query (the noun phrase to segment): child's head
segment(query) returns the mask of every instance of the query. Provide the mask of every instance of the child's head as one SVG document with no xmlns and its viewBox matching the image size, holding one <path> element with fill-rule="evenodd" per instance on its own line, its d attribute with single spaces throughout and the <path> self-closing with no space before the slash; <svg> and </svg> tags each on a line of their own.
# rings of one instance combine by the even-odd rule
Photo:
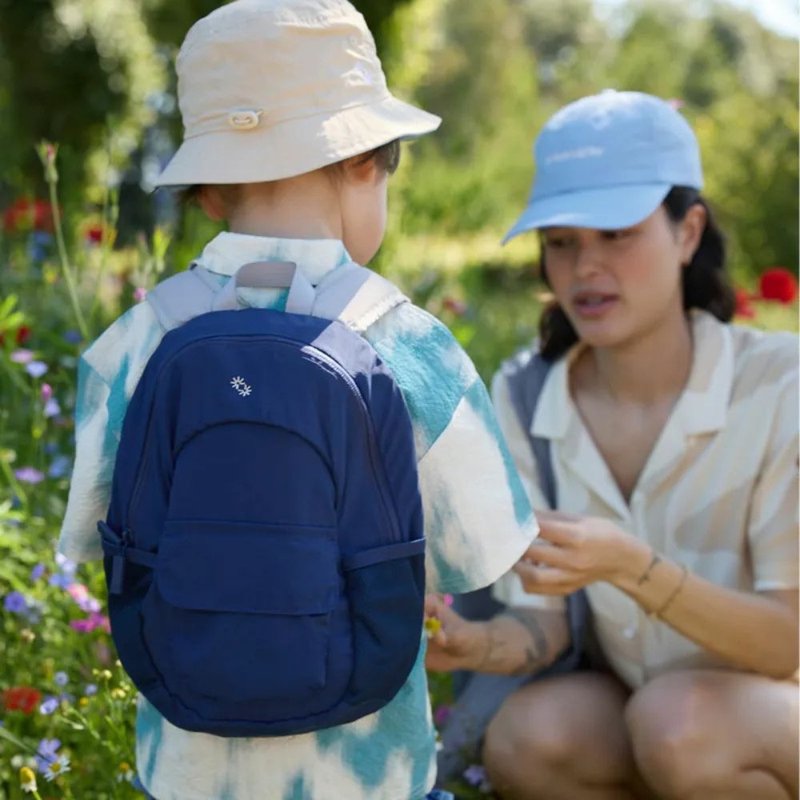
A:
<svg viewBox="0 0 800 800">
<path fill-rule="evenodd" d="M 671 104 L 645 93 L 608 91 L 570 103 L 550 119 L 537 139 L 534 150 L 537 170 L 529 204 L 505 240 L 530 230 L 541 232 L 543 276 L 556 295 L 556 303 L 543 314 L 541 325 L 542 350 L 546 356 L 557 357 L 579 338 L 597 346 L 614 346 L 635 337 L 666 316 L 693 307 L 705 308 L 726 321 L 733 315 L 733 294 L 724 276 L 724 248 L 721 234 L 699 192 L 703 182 L 698 143 L 688 123 Z"/>
<path fill-rule="evenodd" d="M 185 127 L 184 142 L 157 182 L 159 186 L 192 187 L 209 214 L 228 219 L 233 229 L 244 223 L 246 232 L 344 238 L 356 260 L 369 260 L 384 233 L 386 176 L 396 167 L 399 140 L 432 132 L 441 120 L 390 95 L 371 35 L 363 19 L 347 0 L 235 0 L 198 21 L 188 33 L 177 60 L 179 102 Z"/>
</svg>

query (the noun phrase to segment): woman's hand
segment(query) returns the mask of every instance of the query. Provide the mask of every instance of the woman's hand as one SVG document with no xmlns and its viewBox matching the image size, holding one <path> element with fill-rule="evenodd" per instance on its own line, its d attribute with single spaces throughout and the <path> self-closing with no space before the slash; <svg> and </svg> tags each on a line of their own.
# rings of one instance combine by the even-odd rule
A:
<svg viewBox="0 0 800 800">
<path fill-rule="evenodd" d="M 426 620 L 438 620 L 438 625 L 425 624 L 429 631 L 429 638 L 426 659 L 426 668 L 435 671 L 446 672 L 461 669 L 475 670 L 485 656 L 488 643 L 488 634 L 485 623 L 467 621 L 451 609 L 439 595 L 426 595 L 425 610 Z"/>
<path fill-rule="evenodd" d="M 550 511 L 537 511 L 536 515 L 540 528 L 540 534 L 514 568 L 527 592 L 548 595 L 566 595 L 595 582 L 604 581 L 614 584 L 630 580 L 645 573 L 652 555 L 650 548 L 614 523 L 603 518 L 579 516 Z"/>
</svg>

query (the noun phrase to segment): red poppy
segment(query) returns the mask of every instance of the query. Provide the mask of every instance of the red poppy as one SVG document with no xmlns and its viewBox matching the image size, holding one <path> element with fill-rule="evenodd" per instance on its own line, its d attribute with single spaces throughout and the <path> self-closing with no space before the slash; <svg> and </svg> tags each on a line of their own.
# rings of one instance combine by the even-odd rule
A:
<svg viewBox="0 0 800 800">
<path fill-rule="evenodd" d="M 100 224 L 94 224 L 86 229 L 86 243 L 93 245 L 97 245 L 101 244 L 103 240 L 104 230 L 103 226 Z"/>
<path fill-rule="evenodd" d="M 760 277 L 760 297 L 765 300 L 789 304 L 796 300 L 798 293 L 798 283 L 794 274 L 789 270 L 783 267 L 774 267 L 765 271 Z"/>
<path fill-rule="evenodd" d="M 5 211 L 3 217 L 4 229 L 8 232 L 31 230 L 53 232 L 53 216 L 51 204 L 45 200 L 25 198 L 18 198 Z"/>
<path fill-rule="evenodd" d="M 15 331 L 14 337 L 15 343 L 20 346 L 24 345 L 30 338 L 31 332 L 32 332 L 30 327 L 26 325 L 22 325 Z M 5 332 L 0 332 L 0 346 L 5 345 Z"/>
<path fill-rule="evenodd" d="M 32 714 L 39 706 L 42 699 L 42 695 L 37 689 L 27 686 L 10 687 L 2 693 L 2 699 L 5 709 L 10 711 L 15 710 L 19 710 L 26 714 Z"/>
<path fill-rule="evenodd" d="M 737 287 L 735 290 L 736 301 L 735 316 L 750 319 L 755 318 L 755 310 L 751 303 L 751 295 L 745 290 Z"/>
</svg>

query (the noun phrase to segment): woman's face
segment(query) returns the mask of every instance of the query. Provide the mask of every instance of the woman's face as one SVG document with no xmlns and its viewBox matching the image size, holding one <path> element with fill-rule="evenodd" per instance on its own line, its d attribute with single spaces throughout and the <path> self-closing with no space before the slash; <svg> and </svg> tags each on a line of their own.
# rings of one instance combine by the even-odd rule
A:
<svg viewBox="0 0 800 800">
<path fill-rule="evenodd" d="M 675 315 L 683 315 L 681 277 L 683 265 L 689 262 L 697 247 L 705 222 L 705 210 L 698 204 L 692 207 L 683 221 L 672 224 L 663 206 L 641 222 L 629 228 L 618 230 L 605 230 L 571 227 L 551 227 L 542 230 L 546 269 L 549 282 L 557 301 L 566 314 L 581 340 L 594 347 L 616 347 L 632 341 L 663 324 L 675 322 Z"/>
</svg>

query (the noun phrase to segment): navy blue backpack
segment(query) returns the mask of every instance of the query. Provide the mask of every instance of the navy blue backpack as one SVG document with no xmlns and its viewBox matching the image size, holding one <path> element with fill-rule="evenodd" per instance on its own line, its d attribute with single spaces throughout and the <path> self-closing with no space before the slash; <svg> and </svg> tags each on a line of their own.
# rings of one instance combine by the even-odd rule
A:
<svg viewBox="0 0 800 800">
<path fill-rule="evenodd" d="M 122 664 L 141 693 L 173 724 L 187 730 L 237 737 L 297 734 L 349 722 L 380 709 L 398 693 L 417 658 L 421 640 L 424 594 L 424 538 L 412 427 L 403 397 L 391 374 L 359 332 L 405 299 L 393 285 L 355 264 L 337 268 L 314 290 L 292 263 L 258 263 L 244 266 L 221 290 L 215 277 L 199 266 L 164 281 L 148 297 L 167 332 L 146 366 L 124 418 L 107 519 L 100 523 L 112 633 Z M 237 306 L 241 289 L 290 287 L 286 312 Z"/>
</svg>

